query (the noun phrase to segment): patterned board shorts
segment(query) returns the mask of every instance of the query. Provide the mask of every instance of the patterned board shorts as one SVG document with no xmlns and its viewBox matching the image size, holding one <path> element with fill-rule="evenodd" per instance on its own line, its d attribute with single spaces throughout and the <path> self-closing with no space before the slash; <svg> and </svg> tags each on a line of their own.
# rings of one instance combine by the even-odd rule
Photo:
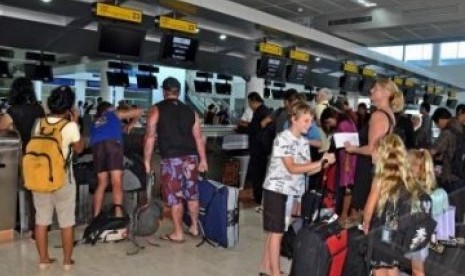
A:
<svg viewBox="0 0 465 276">
<path fill-rule="evenodd" d="M 171 158 L 163 159 L 160 164 L 161 172 L 162 190 L 164 198 L 168 206 L 173 206 L 182 203 L 182 199 L 190 201 L 193 200 L 198 200 L 199 198 L 198 178 L 199 176 L 197 168 L 198 166 L 198 157 L 194 155 L 185 156 L 176 158 Z"/>
</svg>

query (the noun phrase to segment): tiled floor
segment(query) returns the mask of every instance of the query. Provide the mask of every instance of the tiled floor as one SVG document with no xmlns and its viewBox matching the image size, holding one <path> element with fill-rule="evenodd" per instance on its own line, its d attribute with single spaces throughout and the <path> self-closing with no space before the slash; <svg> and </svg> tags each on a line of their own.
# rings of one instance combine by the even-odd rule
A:
<svg viewBox="0 0 465 276">
<path fill-rule="evenodd" d="M 126 276 L 133 275 L 143 276 L 148 275 L 171 275 L 175 276 L 194 275 L 212 275 L 219 276 L 258 275 L 258 266 L 262 252 L 263 236 L 261 215 L 256 213 L 253 208 L 241 209 L 240 220 L 240 243 L 233 249 L 212 248 L 208 244 L 196 249 L 197 240 L 189 239 L 185 244 L 176 244 L 160 241 L 161 248 L 149 246 L 137 255 L 127 257 L 126 252 L 128 246 L 127 242 L 117 243 L 99 244 L 95 246 L 81 245 L 75 248 L 74 258 L 77 263 L 71 272 L 64 272 L 58 263 L 54 265 L 45 271 L 39 271 L 37 264 L 37 255 L 35 245 L 30 239 L 19 239 L 13 242 L 0 244 L 0 275 L 8 276 L 19 275 L 118 275 Z M 62 255 L 60 250 L 52 247 L 60 242 L 59 232 L 53 230 L 50 234 L 50 256 L 60 259 Z M 156 237 L 163 233 L 169 233 L 171 221 L 165 219 Z M 82 226 L 77 230 L 78 236 L 82 231 Z M 284 264 L 285 269 L 289 264 Z"/>
</svg>

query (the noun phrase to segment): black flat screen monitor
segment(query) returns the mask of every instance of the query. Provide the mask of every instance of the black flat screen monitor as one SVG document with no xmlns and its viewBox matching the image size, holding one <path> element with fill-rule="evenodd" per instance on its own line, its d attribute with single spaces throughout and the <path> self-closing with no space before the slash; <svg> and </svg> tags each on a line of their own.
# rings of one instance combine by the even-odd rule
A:
<svg viewBox="0 0 465 276">
<path fill-rule="evenodd" d="M 195 90 L 196 92 L 201 93 L 212 93 L 212 83 L 208 81 L 201 81 L 195 80 L 194 82 Z"/>
<path fill-rule="evenodd" d="M 137 80 L 137 84 L 138 88 L 145 89 L 157 89 L 158 87 L 158 83 L 157 78 L 156 76 L 148 75 L 136 75 Z"/>
<path fill-rule="evenodd" d="M 107 78 L 108 84 L 109 86 L 128 87 L 129 85 L 129 78 L 127 73 L 121 72 L 107 72 Z"/>
<path fill-rule="evenodd" d="M 10 73 L 8 65 L 8 63 L 3 61 L 0 61 L 0 78 L 5 78 L 10 77 Z"/>
<path fill-rule="evenodd" d="M 98 51 L 102 53 L 120 56 L 133 57 L 140 57 L 142 45 L 145 39 L 146 31 L 141 29 L 132 28 L 124 26 L 111 24 L 100 24 L 99 27 L 99 33 L 100 35 L 98 47 Z"/>
<path fill-rule="evenodd" d="M 269 88 L 264 88 L 264 98 L 270 98 L 271 94 L 271 89 Z"/>
<path fill-rule="evenodd" d="M 49 82 L 53 81 L 53 74 L 52 67 L 47 65 L 46 65 L 25 64 L 24 66 L 25 76 L 33 80 L 41 80 L 45 82 Z"/>
<path fill-rule="evenodd" d="M 345 91 L 352 92 L 356 92 L 359 90 L 360 76 L 361 75 L 351 74 L 346 74 L 343 76 L 341 88 Z"/>
<path fill-rule="evenodd" d="M 437 106 L 441 105 L 443 97 L 439 95 L 435 95 L 434 98 L 433 105 L 437 105 Z"/>
<path fill-rule="evenodd" d="M 360 91 L 362 96 L 369 96 L 371 92 L 370 92 L 376 81 L 376 79 L 374 78 L 363 78 L 363 79 L 360 83 Z"/>
<path fill-rule="evenodd" d="M 270 79 L 283 80 L 285 71 L 286 69 L 286 59 L 278 57 L 264 56 L 263 55 L 261 59 L 257 61 L 257 77 L 268 79 Z"/>
<path fill-rule="evenodd" d="M 457 105 L 458 101 L 457 99 L 448 99 L 446 103 L 446 106 L 452 109 L 455 109 Z"/>
<path fill-rule="evenodd" d="M 232 84 L 226 83 L 215 83 L 215 87 L 216 91 L 217 94 L 226 95 L 231 95 L 231 90 L 232 92 L 231 85 Z"/>
<path fill-rule="evenodd" d="M 217 74 L 217 79 L 222 80 L 231 81 L 233 80 L 233 76 L 222 74 Z"/>
<path fill-rule="evenodd" d="M 278 99 L 276 100 L 283 99 L 284 97 L 285 92 L 282 90 L 276 90 L 272 89 L 271 91 L 273 98 L 274 99 Z"/>
<path fill-rule="evenodd" d="M 310 68 L 309 64 L 301 63 L 292 63 L 294 64 L 288 66 L 287 69 L 287 81 L 293 83 L 303 84 L 307 83 L 307 80 L 309 76 Z"/>
<path fill-rule="evenodd" d="M 414 87 L 404 88 L 404 99 L 406 104 L 413 104 L 415 103 L 416 93 L 416 88 Z"/>
<path fill-rule="evenodd" d="M 195 59 L 199 44 L 197 39 L 192 38 L 179 36 L 177 35 L 165 34 L 162 38 L 159 55 L 160 60 L 166 61 L 170 61 L 190 63 L 195 63 Z"/>
</svg>

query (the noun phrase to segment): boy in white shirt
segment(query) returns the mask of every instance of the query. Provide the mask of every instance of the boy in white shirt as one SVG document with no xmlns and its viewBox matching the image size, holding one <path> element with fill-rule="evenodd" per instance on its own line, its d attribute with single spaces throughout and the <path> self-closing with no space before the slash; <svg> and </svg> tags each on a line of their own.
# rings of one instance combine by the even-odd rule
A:
<svg viewBox="0 0 465 276">
<path fill-rule="evenodd" d="M 311 162 L 308 142 L 301 134 L 307 133 L 313 121 L 314 113 L 310 106 L 303 102 L 297 102 L 291 106 L 291 111 L 289 115 L 291 119 L 291 127 L 278 134 L 274 141 L 273 150 L 266 178 L 263 186 L 264 190 L 263 209 L 263 219 L 264 229 L 267 233 L 265 243 L 260 275 L 281 276 L 279 251 L 280 249 L 281 239 L 289 224 L 292 211 L 293 204 L 287 204 L 289 200 L 294 200 L 294 196 L 302 196 L 305 189 L 305 173 L 318 173 L 322 168 L 323 160 L 327 160 L 329 164 L 335 163 L 335 158 L 334 154 L 325 154 L 320 161 Z"/>
</svg>

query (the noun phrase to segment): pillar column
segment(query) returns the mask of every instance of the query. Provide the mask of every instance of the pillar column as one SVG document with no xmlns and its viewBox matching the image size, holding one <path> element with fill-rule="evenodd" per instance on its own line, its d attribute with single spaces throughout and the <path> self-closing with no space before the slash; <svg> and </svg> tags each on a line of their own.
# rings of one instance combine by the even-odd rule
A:
<svg viewBox="0 0 465 276">
<path fill-rule="evenodd" d="M 263 97 L 264 89 L 265 87 L 263 78 L 259 78 L 255 76 L 252 76 L 250 80 L 246 83 L 246 93 L 245 98 L 247 98 L 247 95 L 251 92 L 256 92 L 259 94 Z"/>
</svg>

